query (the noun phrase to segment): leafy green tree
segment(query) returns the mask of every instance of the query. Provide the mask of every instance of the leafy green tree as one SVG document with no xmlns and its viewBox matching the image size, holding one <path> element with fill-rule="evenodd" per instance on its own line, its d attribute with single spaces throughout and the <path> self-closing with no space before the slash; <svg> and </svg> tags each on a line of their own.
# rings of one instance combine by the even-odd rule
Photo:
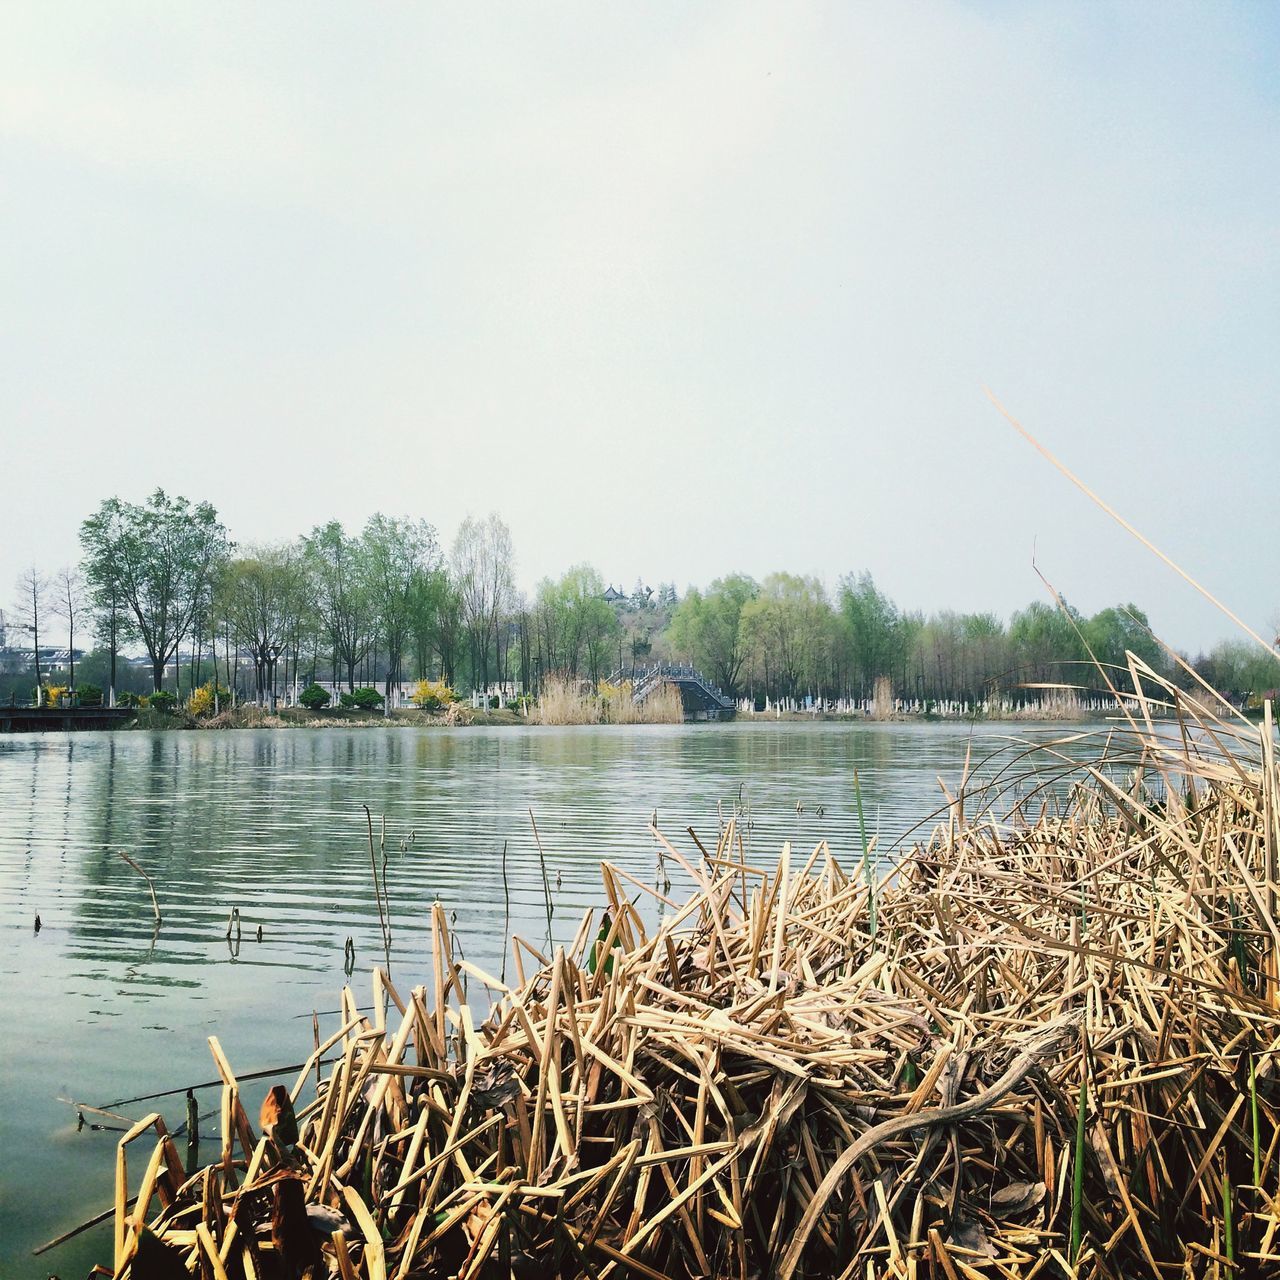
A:
<svg viewBox="0 0 1280 1280">
<path fill-rule="evenodd" d="M 135 638 L 124 600 L 120 566 L 114 555 L 101 553 L 102 549 L 112 547 L 122 535 L 120 503 L 104 503 L 98 512 L 88 518 L 81 526 L 82 568 L 95 637 L 108 648 L 109 668 L 106 677 L 108 705 L 115 706 L 118 683 L 118 656 L 121 645 Z"/>
<path fill-rule="evenodd" d="M 591 565 L 572 566 L 558 581 L 545 580 L 538 586 L 535 613 L 539 667 L 542 675 L 558 670 L 572 679 L 585 672 L 594 682 L 599 680 L 620 629 L 619 619 L 612 606 L 603 599 L 605 588 L 601 575 Z"/>
<path fill-rule="evenodd" d="M 759 596 L 759 585 L 749 575 L 733 574 L 712 582 L 704 595 L 695 588 L 690 589 L 675 609 L 670 626 L 670 643 L 679 652 L 685 655 L 731 697 L 736 697 L 747 658 L 747 645 L 742 626 L 743 609 Z"/>
<path fill-rule="evenodd" d="M 1079 664 L 1088 661 L 1080 633 L 1084 621 L 1078 611 L 1066 604 L 1066 614 L 1054 604 L 1036 600 L 1025 609 L 1014 614 L 1010 624 L 1009 638 L 1023 681 L 1075 683 L 1082 674 Z"/>
<path fill-rule="evenodd" d="M 416 578 L 410 604 L 410 633 L 414 651 L 417 676 L 426 678 L 437 663 L 442 681 L 452 688 L 462 639 L 461 598 L 447 568 L 439 565 Z"/>
<path fill-rule="evenodd" d="M 348 689 L 354 689 L 356 667 L 368 655 L 374 640 L 374 607 L 371 600 L 366 563 L 360 540 L 348 536 L 339 521 L 330 521 L 303 539 L 305 561 L 309 576 L 311 599 L 332 648 L 335 663 L 345 667 Z"/>
<path fill-rule="evenodd" d="M 1214 646 L 1209 655 L 1201 656 L 1195 664 L 1197 671 L 1214 689 L 1225 695 L 1239 698 L 1260 697 L 1273 690 L 1280 689 L 1280 657 L 1269 655 L 1252 642 L 1243 640 L 1225 640 Z"/>
<path fill-rule="evenodd" d="M 781 696 L 796 697 L 807 687 L 821 693 L 828 667 L 829 650 L 834 617 L 821 583 L 815 578 L 776 572 L 763 579 L 758 595 L 743 606 L 741 620 L 744 636 L 768 692 Z"/>
<path fill-rule="evenodd" d="M 165 668 L 206 603 L 213 577 L 228 551 L 226 532 L 209 502 L 192 505 L 185 497 L 172 498 L 157 488 L 145 504 L 136 505 L 114 498 L 106 500 L 81 528 L 85 578 L 92 584 L 110 583 L 131 616 L 131 630 L 146 648 L 152 667 L 154 690 L 161 691 Z"/>
<path fill-rule="evenodd" d="M 403 661 L 412 637 L 417 609 L 430 591 L 430 577 L 438 566 L 439 554 L 435 531 L 425 520 L 399 519 L 376 513 L 366 524 L 362 537 L 362 548 L 371 607 L 376 611 L 387 656 L 385 693 L 389 696 L 392 684 L 403 680 Z"/>
<path fill-rule="evenodd" d="M 292 545 L 257 548 L 229 562 L 220 575 L 216 590 L 219 611 L 227 621 L 238 647 L 248 651 L 254 663 L 256 698 L 259 704 L 275 705 L 278 665 L 292 635 L 299 612 L 304 606 L 306 579 L 299 550 Z"/>
<path fill-rule="evenodd" d="M 80 689 L 87 683 L 106 689 L 110 688 L 109 681 L 114 678 L 117 682 L 115 688 L 116 699 L 126 690 L 136 693 L 148 692 L 151 682 L 144 668 L 127 663 L 121 664 L 119 670 L 113 675 L 116 656 L 107 648 L 96 648 L 85 654 L 77 666 L 77 676 Z"/>
<path fill-rule="evenodd" d="M 860 696 L 869 697 L 878 676 L 892 676 L 902 665 L 904 645 L 902 621 L 898 608 L 891 599 L 877 588 L 870 572 L 850 574 L 840 579 L 838 599 L 839 614 L 851 652 L 853 672 L 856 676 Z"/>
<path fill-rule="evenodd" d="M 1125 668 L 1127 664 L 1126 651 L 1132 652 L 1159 673 L 1164 670 L 1166 663 L 1163 651 L 1151 635 L 1147 615 L 1133 603 L 1103 609 L 1090 617 L 1083 627 L 1085 638 L 1095 658 L 1105 666 Z M 1118 679 L 1127 684 L 1127 673 L 1110 671 L 1113 683 Z"/>
</svg>

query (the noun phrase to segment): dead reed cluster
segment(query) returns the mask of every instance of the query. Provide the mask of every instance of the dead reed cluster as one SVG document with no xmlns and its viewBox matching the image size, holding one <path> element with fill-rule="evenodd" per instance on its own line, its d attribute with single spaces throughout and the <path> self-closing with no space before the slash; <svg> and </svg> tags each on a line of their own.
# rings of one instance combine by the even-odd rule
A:
<svg viewBox="0 0 1280 1280">
<path fill-rule="evenodd" d="M 144 1252 L 199 1275 L 389 1277 L 834 1277 L 1229 1276 L 1273 1273 L 1280 1262 L 1280 1034 L 1276 876 L 1280 806 L 1271 735 L 1212 721 L 1196 704 L 1168 689 L 1176 732 L 1139 722 L 1139 776 L 1120 779 L 1104 763 L 1085 767 L 1070 802 L 1027 801 L 998 823 L 962 788 L 949 797 L 945 822 L 891 871 L 869 858 L 845 871 L 826 846 L 764 866 L 748 854 L 741 827 L 726 822 L 713 849 L 688 859 L 664 839 L 664 855 L 693 881 L 683 904 L 649 888 L 667 914 L 648 928 L 625 873 L 603 866 L 604 917 L 586 916 L 570 946 L 548 957 L 517 939 L 511 988 L 456 957 L 442 907 L 432 917 L 434 964 L 426 985 L 402 996 L 378 973 L 371 1016 L 345 992 L 343 1025 L 264 1114 L 265 1136 L 253 1133 L 232 1070 L 212 1042 L 224 1084 L 221 1158 L 189 1179 L 163 1133 L 130 1213 L 125 1147 L 159 1118 L 147 1117 L 121 1145 L 114 1274 L 145 1280 Z M 310 1102 L 310 1067 L 332 1059 Z"/>
<path fill-rule="evenodd" d="M 537 722 L 548 725 L 680 723 L 684 720 L 683 704 L 678 686 L 665 682 L 648 695 L 642 703 L 635 703 L 632 696 L 633 689 L 630 680 L 615 685 L 603 681 L 594 689 L 589 681 L 553 676 L 544 680 L 539 696 L 537 708 Z"/>
</svg>

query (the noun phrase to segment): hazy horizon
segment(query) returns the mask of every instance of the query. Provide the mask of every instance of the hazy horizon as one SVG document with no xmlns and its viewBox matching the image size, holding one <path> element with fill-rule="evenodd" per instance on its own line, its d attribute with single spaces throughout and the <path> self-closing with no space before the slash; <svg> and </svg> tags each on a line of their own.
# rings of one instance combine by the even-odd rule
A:
<svg viewBox="0 0 1280 1280">
<path fill-rule="evenodd" d="M 356 530 L 373 511 L 428 518 L 446 546 L 463 517 L 497 511 L 511 527 L 522 588 L 586 560 L 616 585 L 701 584 L 729 572 L 838 575 L 866 568 L 904 609 L 1012 612 L 1046 595 L 1031 561 L 1084 613 L 1132 599 L 1165 641 L 1194 653 L 1233 633 L 1230 624 L 1036 456 L 989 403 L 984 388 L 1151 539 L 1268 637 L 1280 590 L 1252 570 L 1280 533 L 1274 500 L 1280 245 L 1277 233 L 1280 16 L 1265 5 L 684 6 L 354 10 L 296 5 L 174 9 L 119 3 L 9 7 L 0 14 L 0 136 L 3 140 L 5 487 L 0 525 L 0 607 L 10 608 L 19 571 L 75 561 L 79 523 L 108 495 L 140 501 L 154 488 L 212 502 L 237 541 L 279 541 L 333 517 Z"/>
</svg>

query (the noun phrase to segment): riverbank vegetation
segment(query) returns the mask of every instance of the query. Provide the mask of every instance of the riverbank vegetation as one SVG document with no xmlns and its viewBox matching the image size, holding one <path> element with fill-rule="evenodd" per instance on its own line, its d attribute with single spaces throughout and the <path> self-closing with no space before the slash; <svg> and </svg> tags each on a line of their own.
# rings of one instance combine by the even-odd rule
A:
<svg viewBox="0 0 1280 1280">
<path fill-rule="evenodd" d="M 733 573 L 679 595 L 671 583 L 616 592 L 591 565 L 576 565 L 525 595 L 515 586 L 515 552 L 509 532 L 497 516 L 465 521 L 446 552 L 426 520 L 373 515 L 357 533 L 332 520 L 285 544 L 232 544 L 212 507 L 158 492 L 141 505 L 109 499 L 82 524 L 83 565 L 50 581 L 34 568 L 23 576 L 0 679 L 0 698 L 30 699 L 36 683 L 88 682 L 117 695 L 166 688 L 185 703 L 200 687 L 226 688 L 235 701 L 274 706 L 319 681 L 336 691 L 378 687 L 386 697 L 426 680 L 505 705 L 521 694 L 537 697 L 546 681 L 617 681 L 652 662 L 690 662 L 731 698 L 758 707 L 851 704 L 870 710 L 878 682 L 887 681 L 891 702 L 925 712 L 944 703 L 968 708 L 998 702 L 1010 710 L 1041 701 L 1040 685 L 1076 686 L 1084 700 L 1109 694 L 1094 664 L 1123 666 L 1128 651 L 1158 672 L 1185 679 L 1149 631 L 1146 612 L 1131 602 L 1084 615 L 1065 603 L 1034 601 L 1005 621 L 989 612 L 915 611 L 902 608 L 864 571 L 845 574 L 832 591 L 814 577 L 778 572 L 759 579 Z M 1280 688 L 1280 662 L 1256 650 L 1226 643 L 1187 664 L 1242 705 Z M 56 612 L 60 634 L 95 635 L 100 647 L 80 660 L 75 671 L 46 645 Z"/>
<path fill-rule="evenodd" d="M 547 725 L 681 723 L 685 716 L 679 689 L 670 684 L 663 684 L 640 703 L 634 702 L 632 681 L 626 679 L 615 684 L 604 680 L 596 687 L 588 681 L 577 681 L 562 677 L 554 677 L 544 681 L 536 707 L 536 722 Z"/>
<path fill-rule="evenodd" d="M 1134 677 L 1183 731 L 1163 734 L 1143 717 L 1081 765 L 1047 748 L 983 792 L 953 780 L 938 825 L 890 863 L 867 837 L 851 863 L 827 847 L 765 853 L 735 814 L 704 844 L 669 840 L 654 827 L 654 887 L 603 863 L 600 910 L 586 911 L 567 946 L 513 939 L 509 983 L 463 957 L 444 906 L 435 904 L 427 971 L 398 986 L 377 970 L 369 1009 L 349 990 L 308 1060 L 281 1084 L 241 1082 L 213 1038 L 224 1117 L 212 1159 L 187 1166 L 158 1114 L 142 1117 L 120 1141 L 113 1273 L 142 1277 L 142 1258 L 172 1274 L 403 1276 L 801 1276 L 1082 1277 L 1263 1275 L 1280 1261 L 1280 956 L 1274 817 L 1280 805 L 1272 726 L 1259 731 L 1134 663 Z M 140 1180 L 130 1146 L 159 1136 Z"/>
</svg>

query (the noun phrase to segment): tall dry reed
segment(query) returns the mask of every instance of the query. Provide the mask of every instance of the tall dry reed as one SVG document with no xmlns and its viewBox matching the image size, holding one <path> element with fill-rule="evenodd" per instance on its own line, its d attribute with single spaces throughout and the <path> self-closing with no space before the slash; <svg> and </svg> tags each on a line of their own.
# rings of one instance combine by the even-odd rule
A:
<svg viewBox="0 0 1280 1280">
<path fill-rule="evenodd" d="M 683 704 L 678 686 L 665 682 L 638 704 L 633 700 L 633 686 L 629 680 L 614 685 L 603 681 L 593 693 L 588 682 L 553 676 L 544 683 L 537 714 L 538 722 L 547 725 L 680 723 L 684 720 Z"/>
<path fill-rule="evenodd" d="M 543 681 L 537 707 L 536 719 L 542 725 L 578 725 L 599 723 L 601 719 L 601 702 L 584 682 L 561 676 L 552 676 Z"/>
</svg>

